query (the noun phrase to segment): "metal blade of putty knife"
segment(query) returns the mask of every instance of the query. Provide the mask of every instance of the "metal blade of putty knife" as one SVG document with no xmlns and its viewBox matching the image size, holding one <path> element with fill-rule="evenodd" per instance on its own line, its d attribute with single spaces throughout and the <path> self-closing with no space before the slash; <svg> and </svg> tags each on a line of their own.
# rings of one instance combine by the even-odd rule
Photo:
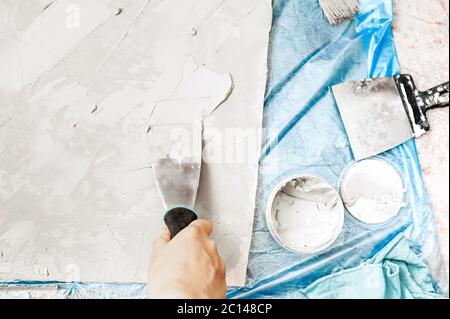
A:
<svg viewBox="0 0 450 319">
<path fill-rule="evenodd" d="M 333 90 L 350 142 L 356 160 L 360 160 L 366 158 L 382 153 L 399 145 L 414 137 L 408 117 L 406 113 L 395 82 L 393 78 L 381 78 L 350 82 L 334 86 Z"/>
<path fill-rule="evenodd" d="M 332 87 L 333 92 L 356 160 L 360 160 L 383 153 L 415 137 L 419 137 L 430 129 L 425 113 L 432 108 L 448 106 L 448 82 L 427 91 L 421 92 L 416 88 L 411 75 L 398 75 L 394 77 L 362 80 L 341 84 Z"/>
<path fill-rule="evenodd" d="M 202 136 L 203 128 L 202 123 L 193 123 L 195 124 L 179 125 L 175 125 L 153 126 L 149 134 L 150 147 L 154 158 L 152 166 L 157 187 L 163 203 L 167 211 L 164 216 L 164 220 L 171 233 L 172 238 L 198 218 L 194 208 L 200 179 L 202 156 Z"/>
</svg>

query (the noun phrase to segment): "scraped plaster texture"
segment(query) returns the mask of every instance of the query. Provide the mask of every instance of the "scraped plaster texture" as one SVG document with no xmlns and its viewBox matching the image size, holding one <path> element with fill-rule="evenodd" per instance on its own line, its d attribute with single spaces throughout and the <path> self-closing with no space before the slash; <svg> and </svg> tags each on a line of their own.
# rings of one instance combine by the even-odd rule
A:
<svg viewBox="0 0 450 319">
<path fill-rule="evenodd" d="M 394 35 L 402 72 L 412 74 L 419 88 L 424 90 L 449 80 L 449 0 L 395 0 Z M 417 144 L 425 181 L 432 203 L 436 218 L 442 253 L 448 270 L 449 262 L 449 108 L 432 110 L 428 115 L 432 127 L 429 133 L 417 140 Z"/>
<path fill-rule="evenodd" d="M 152 158 L 147 139 L 153 125 L 204 120 L 204 162 L 196 208 L 201 217 L 211 218 L 215 226 L 214 237 L 227 264 L 229 286 L 244 285 L 251 238 L 261 138 L 256 135 L 255 150 L 247 161 L 238 163 L 213 160 L 215 149 L 221 149 L 221 135 L 228 128 L 259 130 L 261 126 L 267 71 L 267 54 L 272 15 L 271 0 L 58 0 L 0 0 L 0 61 L 8 61 L 0 65 L 0 233 L 0 281 L 63 281 L 145 283 L 152 240 L 161 232 L 164 209 L 157 191 L 151 168 Z M 243 141 L 237 135 L 226 152 L 233 154 L 241 150 Z"/>
</svg>

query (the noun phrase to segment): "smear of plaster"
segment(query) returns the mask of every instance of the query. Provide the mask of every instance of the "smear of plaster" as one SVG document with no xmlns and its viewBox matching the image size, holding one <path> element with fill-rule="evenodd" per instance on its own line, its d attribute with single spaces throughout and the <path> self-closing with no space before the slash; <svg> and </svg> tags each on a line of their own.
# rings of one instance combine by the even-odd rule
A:
<svg viewBox="0 0 450 319">
<path fill-rule="evenodd" d="M 197 31 L 195 33 L 210 19 L 213 15 L 217 13 L 219 9 L 223 6 L 226 1 L 227 0 L 221 0 L 213 9 L 210 13 L 207 14 L 204 18 L 198 25 L 193 28 L 193 30 Z"/>
<path fill-rule="evenodd" d="M 154 88 L 149 91 L 146 97 L 146 103 L 150 103 L 154 107 L 151 117 L 150 124 L 165 124 L 169 120 L 173 123 L 186 123 L 201 120 L 216 110 L 230 95 L 233 89 L 233 82 L 230 74 L 222 74 L 216 73 L 201 65 L 197 65 L 191 57 L 185 63 L 181 69 L 177 67 L 173 68 L 163 75 Z"/>
<path fill-rule="evenodd" d="M 320 179 L 313 177 L 301 177 L 287 183 L 276 195 L 273 201 L 270 213 L 273 230 L 280 241 L 289 248 L 297 252 L 312 253 L 323 250 L 330 246 L 337 238 L 341 233 L 344 221 L 344 210 L 342 201 L 337 191 L 331 186 Z"/>
<path fill-rule="evenodd" d="M 120 90 L 112 92 L 99 104 L 93 106 L 91 112 L 94 116 L 96 125 L 101 124 L 108 126 L 114 126 L 120 120 L 124 120 L 127 125 L 148 126 L 181 123 L 190 123 L 199 121 L 212 114 L 232 93 L 233 85 L 231 74 L 222 74 L 211 71 L 205 65 L 197 65 L 191 57 L 180 60 L 160 76 L 158 81 L 149 89 L 145 91 L 128 86 L 124 87 Z"/>
<path fill-rule="evenodd" d="M 96 68 L 96 71 L 99 71 L 109 59 L 114 52 L 126 38 L 128 35 L 133 26 L 136 22 L 143 14 L 148 5 L 150 4 L 152 0 L 147 0 L 134 18 L 124 33 L 119 40 L 112 48 L 105 57 Z M 117 16 L 121 14 L 123 10 L 123 9 L 120 8 L 113 14 Z"/>
<path fill-rule="evenodd" d="M 42 13 L 20 37 L 20 47 L 21 69 L 23 85 L 30 85 L 44 73 L 54 67 L 74 50 L 80 43 L 85 38 L 93 31 L 110 18 L 113 14 L 112 10 L 100 4 L 95 0 L 83 0 L 79 1 L 75 4 L 69 0 L 62 0 L 55 3 L 42 12 Z M 75 19 L 73 22 L 69 19 Z"/>
<path fill-rule="evenodd" d="M 125 86 L 125 87 L 108 95 L 102 102 L 95 106 L 91 112 L 94 116 L 96 124 L 100 124 L 108 126 L 114 126 L 132 112 L 133 108 L 142 103 L 144 91 L 134 88 Z M 93 110 L 97 110 L 94 113 Z"/>
<path fill-rule="evenodd" d="M 32 233 L 36 231 L 36 225 L 31 221 L 21 221 L 12 226 L 9 230 L 0 237 L 0 248 L 1 252 L 0 255 L 0 259 L 7 260 L 12 258 L 15 253 L 22 249 L 22 246 L 28 242 L 32 237 Z"/>
<path fill-rule="evenodd" d="M 383 223 L 397 216 L 401 208 L 405 205 L 404 200 L 405 189 L 401 175 L 397 172 L 395 168 L 383 160 L 373 159 L 369 159 L 358 163 L 349 169 L 342 182 L 341 193 L 346 207 L 353 216 L 363 222 L 370 224 L 378 224 Z"/>
<path fill-rule="evenodd" d="M 11 95 L 21 90 L 20 64 L 18 52 L 19 47 L 19 43 L 17 39 L 17 32 L 15 29 L 15 23 L 14 18 L 18 8 L 18 4 L 15 0 L 14 2 L 0 2 L 0 61 L 2 61 L 0 64 L 0 98 L 5 97 L 8 101 Z M 1 106 L 5 107 L 4 102 Z"/>
<path fill-rule="evenodd" d="M 169 102 L 168 108 L 184 108 L 182 123 L 209 114 L 225 99 L 224 106 L 205 121 L 205 144 L 210 143 L 214 131 L 223 127 L 261 129 L 264 94 L 267 74 L 267 50 L 272 13 L 270 0 L 227 0 L 216 10 L 222 0 L 176 0 L 154 1 L 132 27 L 124 42 L 118 46 L 100 73 L 94 70 L 106 53 L 101 49 L 113 47 L 147 0 L 131 1 L 120 17 L 112 18 L 85 38 L 62 63 L 55 62 L 64 54 L 48 54 L 55 61 L 39 82 L 11 99 L 0 98 L 0 124 L 12 117 L 1 129 L 0 140 L 0 234 L 7 233 L 17 222 L 32 221 L 36 226 L 25 245 L 20 246 L 20 241 L 13 242 L 18 249 L 11 260 L 0 259 L 1 280 L 62 281 L 113 282 L 146 282 L 152 240 L 163 225 L 161 213 L 163 209 L 149 165 L 152 157 L 146 143 L 151 135 L 146 133 L 149 122 L 182 120 L 172 117 L 176 111 L 167 112 L 168 119 L 158 116 L 162 103 Z M 214 221 L 214 237 L 227 264 L 227 281 L 232 287 L 245 284 L 256 193 L 259 149 L 250 159 L 251 163 L 224 165 L 220 162 L 204 166 L 196 208 L 200 216 Z M 98 0 L 114 12 L 126 6 L 126 1 Z M 206 91 L 190 91 L 190 76 Z M 221 90 L 208 93 L 209 81 L 216 83 Z M 191 36 L 191 28 L 203 23 L 196 37 Z M 237 86 L 230 97 L 226 98 L 233 86 L 229 72 Z M 49 1 L 40 1 L 38 15 Z M 51 12 L 59 2 L 55 2 L 43 12 Z M 31 18 L 22 26 L 33 28 Z M 193 98 L 196 103 L 185 103 L 184 98 Z M 84 14 L 81 9 L 82 27 Z M 257 10 L 247 15 L 256 6 Z"/>
</svg>

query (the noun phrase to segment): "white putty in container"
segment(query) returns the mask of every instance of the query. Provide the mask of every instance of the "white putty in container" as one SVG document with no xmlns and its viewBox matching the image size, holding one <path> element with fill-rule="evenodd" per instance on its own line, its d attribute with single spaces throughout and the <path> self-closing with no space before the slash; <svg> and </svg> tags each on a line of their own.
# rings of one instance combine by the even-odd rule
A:
<svg viewBox="0 0 450 319">
<path fill-rule="evenodd" d="M 332 245 L 342 232 L 344 221 L 344 205 L 337 190 L 322 179 L 317 177 L 304 175 L 290 178 L 278 185 L 269 200 L 266 216 L 268 227 L 272 235 L 282 246 L 291 251 L 299 253 L 315 253 L 324 250 Z"/>
<path fill-rule="evenodd" d="M 390 164 L 384 160 L 376 158 L 362 161 L 357 163 L 348 169 L 343 178 L 341 185 L 341 196 L 348 211 L 357 219 L 368 224 L 381 224 L 387 222 L 397 216 L 400 212 L 401 208 L 405 206 L 404 198 L 406 190 L 400 173 Z"/>
</svg>

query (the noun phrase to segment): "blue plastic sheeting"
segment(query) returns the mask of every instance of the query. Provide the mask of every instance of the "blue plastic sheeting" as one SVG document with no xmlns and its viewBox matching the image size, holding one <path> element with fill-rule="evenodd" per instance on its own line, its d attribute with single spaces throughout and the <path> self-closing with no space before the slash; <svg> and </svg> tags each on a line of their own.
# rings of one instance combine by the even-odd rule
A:
<svg viewBox="0 0 450 319">
<path fill-rule="evenodd" d="M 264 118 L 264 124 L 267 130 L 261 162 L 259 187 L 257 198 L 253 239 L 248 269 L 248 283 L 245 288 L 229 290 L 228 297 L 235 298 L 303 298 L 302 289 L 324 276 L 357 266 L 374 256 L 401 232 L 405 234 L 413 251 L 429 265 L 435 280 L 445 290 L 448 282 L 439 250 L 433 213 L 423 181 L 415 143 L 411 141 L 380 156 L 392 163 L 402 173 L 407 189 L 407 205 L 393 221 L 381 228 L 368 227 L 357 221 L 347 213 L 343 233 L 329 249 L 317 255 L 304 255 L 291 253 L 279 246 L 269 234 L 265 220 L 266 205 L 270 194 L 278 183 L 292 175 L 303 173 L 320 176 L 338 189 L 343 172 L 354 162 L 348 139 L 335 102 L 329 87 L 342 82 L 370 77 L 391 76 L 398 73 L 400 69 L 396 55 L 391 27 L 393 17 L 392 0 L 362 0 L 360 12 L 356 19 L 337 26 L 328 25 L 316 0 L 274 0 L 274 24 L 271 38 L 270 71 Z M 146 298 L 146 290 L 143 284 L 52 284 L 59 287 L 57 294 L 62 297 L 109 298 Z M 27 288 L 34 283 L 23 283 Z"/>
<path fill-rule="evenodd" d="M 229 291 L 229 298 L 303 298 L 301 290 L 320 278 L 359 265 L 375 255 L 400 233 L 404 233 L 415 253 L 427 262 L 433 273 L 435 281 L 446 287 L 447 282 L 437 239 L 434 217 L 422 177 L 415 142 L 411 141 L 380 156 L 392 163 L 402 174 L 407 188 L 407 205 L 395 219 L 382 227 L 368 227 L 346 213 L 344 231 L 335 243 L 327 250 L 317 255 L 293 254 L 280 247 L 273 239 L 267 229 L 265 215 L 268 198 L 277 185 L 288 177 L 302 173 L 315 175 L 323 178 L 338 189 L 343 173 L 355 161 L 330 86 L 343 82 L 371 77 L 391 76 L 400 72 L 392 33 L 393 5 L 391 0 L 362 0 L 360 14 L 353 20 L 338 26 L 331 26 L 325 19 L 317 1 L 305 0 L 275 0 L 274 5 L 274 24 L 271 37 L 270 74 L 265 106 L 264 125 L 267 130 L 261 162 L 259 186 L 253 239 L 248 270 L 248 287 Z"/>
</svg>

